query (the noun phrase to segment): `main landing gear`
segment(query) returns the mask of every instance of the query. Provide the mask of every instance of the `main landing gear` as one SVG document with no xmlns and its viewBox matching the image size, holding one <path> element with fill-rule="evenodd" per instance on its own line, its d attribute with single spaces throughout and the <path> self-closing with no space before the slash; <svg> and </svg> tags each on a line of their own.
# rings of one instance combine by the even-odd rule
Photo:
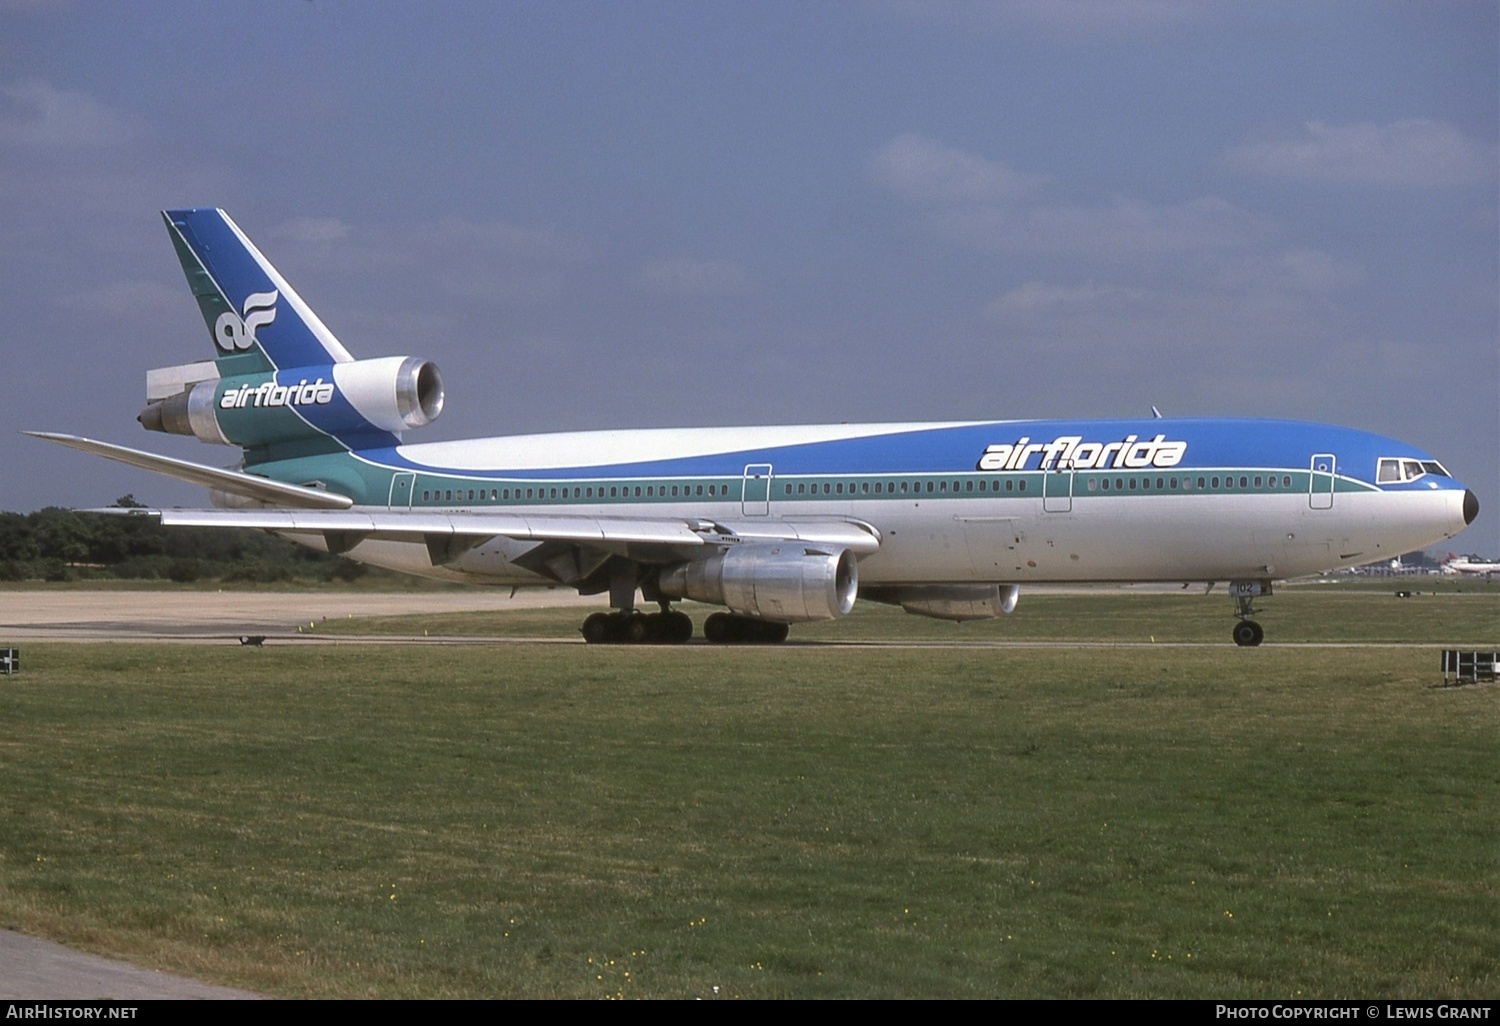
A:
<svg viewBox="0 0 1500 1026">
<path fill-rule="evenodd" d="M 680 644 L 689 641 L 693 634 L 693 623 L 686 614 L 668 609 L 646 615 L 639 612 L 597 612 L 587 617 L 580 629 L 585 641 L 591 644 Z M 710 614 L 704 624 L 704 636 L 708 641 L 718 644 L 774 644 L 784 642 L 789 634 L 789 624 L 764 621 L 723 612 Z"/>
<path fill-rule="evenodd" d="M 659 596 L 651 579 L 644 582 L 647 599 L 657 601 L 660 612 L 645 615 L 635 609 L 636 590 L 643 584 L 636 563 L 617 557 L 611 559 L 606 566 L 610 604 L 614 611 L 608 613 L 598 612 L 587 617 L 580 630 L 588 644 L 680 644 L 692 639 L 693 623 L 686 614 L 671 609 L 669 602 Z"/>
<path fill-rule="evenodd" d="M 607 566 L 611 612 L 596 612 L 587 617 L 580 629 L 588 644 L 683 644 L 693 637 L 693 623 L 686 614 L 672 609 L 653 576 L 640 574 L 635 564 L 623 558 L 614 558 Z M 787 639 L 789 624 L 769 622 L 725 612 L 715 612 L 704 622 L 704 634 L 708 641 L 721 644 L 778 643 Z M 637 587 L 646 599 L 657 603 L 660 612 L 645 614 L 634 609 Z"/>
<path fill-rule="evenodd" d="M 1232 629 L 1232 636 L 1236 645 L 1242 647 L 1257 647 L 1263 642 L 1264 630 L 1260 624 L 1250 617 L 1257 612 L 1252 606 L 1253 599 L 1258 596 L 1271 594 L 1271 581 L 1235 581 L 1230 583 L 1230 593 L 1237 601 L 1237 616 L 1239 620 Z"/>
<path fill-rule="evenodd" d="M 645 614 L 635 611 L 627 612 L 595 613 L 586 618 L 581 628 L 585 641 L 591 644 L 680 644 L 692 639 L 693 623 L 686 614 L 671 610 L 663 603 L 662 612 Z"/>
</svg>

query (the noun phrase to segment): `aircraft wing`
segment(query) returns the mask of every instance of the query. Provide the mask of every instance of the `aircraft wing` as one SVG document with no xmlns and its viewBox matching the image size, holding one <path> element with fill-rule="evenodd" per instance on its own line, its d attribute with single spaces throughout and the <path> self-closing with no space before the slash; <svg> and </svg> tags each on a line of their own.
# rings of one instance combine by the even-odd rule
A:
<svg viewBox="0 0 1500 1026">
<path fill-rule="evenodd" d="M 373 537 L 402 538 L 432 534 L 478 537 L 502 536 L 518 540 L 565 541 L 602 547 L 623 543 L 688 545 L 731 544 L 739 540 L 785 540 L 846 547 L 863 556 L 878 550 L 880 537 L 874 528 L 861 522 L 841 520 L 775 521 L 770 522 L 695 520 L 676 518 L 624 518 L 575 515 L 521 515 L 510 513 L 405 511 L 401 510 L 320 510 L 306 509 L 250 510 L 197 509 L 126 510 L 115 508 L 91 511 L 157 516 L 165 526 L 231 527 L 314 533 L 330 531 L 357 532 Z"/>
<path fill-rule="evenodd" d="M 279 482 L 238 471 L 216 468 L 72 435 L 42 432 L 23 432 L 28 435 L 155 472 L 194 484 L 277 505 L 321 509 L 347 509 L 354 504 L 348 497 L 312 488 Z"/>
<path fill-rule="evenodd" d="M 542 543 L 522 564 L 567 582 L 587 560 L 578 560 L 566 574 L 559 564 L 544 570 L 561 551 L 584 550 L 599 557 L 622 555 L 643 562 L 663 563 L 687 559 L 704 546 L 727 546 L 746 541 L 781 541 L 846 548 L 859 557 L 875 552 L 881 543 L 877 529 L 863 522 L 843 520 L 770 521 L 723 521 L 676 518 L 642 518 L 572 515 L 521 515 L 512 513 L 302 509 L 252 510 L 198 509 L 110 509 L 89 512 L 158 517 L 165 526 L 229 527 L 322 535 L 330 552 L 344 553 L 366 539 L 425 542 L 435 566 L 455 562 L 468 550 L 494 537 Z"/>
</svg>

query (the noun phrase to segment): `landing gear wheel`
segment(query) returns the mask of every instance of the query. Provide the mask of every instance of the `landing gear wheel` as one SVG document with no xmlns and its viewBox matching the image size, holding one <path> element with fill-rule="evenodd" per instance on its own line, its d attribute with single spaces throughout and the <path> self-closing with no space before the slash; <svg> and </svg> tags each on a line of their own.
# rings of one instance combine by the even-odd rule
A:
<svg viewBox="0 0 1500 1026">
<path fill-rule="evenodd" d="M 648 637 L 649 629 L 646 616 L 639 613 L 631 613 L 620 616 L 619 640 L 624 643 L 637 644 L 645 641 Z"/>
<path fill-rule="evenodd" d="M 765 623 L 762 628 L 760 636 L 757 640 L 767 643 L 778 644 L 786 641 L 789 635 L 789 625 L 784 623 Z"/>
<path fill-rule="evenodd" d="M 731 641 L 731 617 L 727 613 L 717 612 L 710 615 L 705 621 L 703 627 L 704 636 L 709 642 L 717 644 L 725 643 Z"/>
<path fill-rule="evenodd" d="M 709 616 L 704 625 L 704 637 L 712 643 L 736 643 L 745 644 L 768 643 L 774 644 L 785 641 L 789 633 L 789 625 L 725 613 L 716 613 Z"/>
<path fill-rule="evenodd" d="M 598 612 L 587 617 L 580 630 L 587 644 L 599 644 L 608 643 L 611 639 L 611 615 L 606 613 Z"/>
<path fill-rule="evenodd" d="M 663 614 L 661 636 L 662 641 L 673 644 L 682 644 L 690 640 L 693 634 L 693 624 L 691 618 L 686 614 L 679 611 L 671 611 Z"/>
<path fill-rule="evenodd" d="M 1252 620 L 1244 620 L 1235 624 L 1232 633 L 1233 639 L 1237 646 L 1244 647 L 1255 647 L 1260 645 L 1264 637 L 1264 631 L 1260 624 Z"/>
</svg>

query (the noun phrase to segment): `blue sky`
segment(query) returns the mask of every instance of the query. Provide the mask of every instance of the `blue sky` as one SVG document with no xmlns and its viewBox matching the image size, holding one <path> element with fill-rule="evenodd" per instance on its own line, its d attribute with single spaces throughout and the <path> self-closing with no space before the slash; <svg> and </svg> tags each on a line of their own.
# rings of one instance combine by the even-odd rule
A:
<svg viewBox="0 0 1500 1026">
<path fill-rule="evenodd" d="M 448 412 L 412 440 L 594 427 L 1053 416 L 1228 415 L 1328 420 L 1398 437 L 1430 450 L 1479 494 L 1484 511 L 1456 548 L 1500 554 L 1500 232 L 1497 228 L 1500 19 L 1492 2 L 1219 3 L 1201 0 L 920 3 L 387 3 L 344 0 L 106 5 L 0 0 L 0 348 L 5 358 L 0 508 L 103 504 L 128 491 L 152 503 L 200 504 L 197 491 L 18 437 L 20 429 L 63 430 L 227 465 L 235 453 L 139 431 L 145 369 L 208 358 L 210 346 L 156 213 L 167 205 L 226 208 L 356 355 L 416 354 L 438 361 L 448 381 Z"/>
</svg>

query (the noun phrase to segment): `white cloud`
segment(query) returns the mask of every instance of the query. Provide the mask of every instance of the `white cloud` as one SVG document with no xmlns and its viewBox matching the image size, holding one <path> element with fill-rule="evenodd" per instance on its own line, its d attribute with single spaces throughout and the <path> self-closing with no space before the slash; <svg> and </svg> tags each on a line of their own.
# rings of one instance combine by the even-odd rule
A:
<svg viewBox="0 0 1500 1026">
<path fill-rule="evenodd" d="M 4 109 L 0 111 L 0 141 L 42 147 L 100 146 L 119 143 L 137 134 L 140 128 L 136 118 L 111 110 L 84 93 L 57 89 L 39 79 L 0 88 Z"/>
<path fill-rule="evenodd" d="M 53 302 L 61 308 L 88 312 L 104 323 L 115 324 L 127 322 L 156 325 L 161 323 L 164 316 L 180 310 L 186 292 L 182 289 L 170 288 L 158 280 L 115 283 L 77 292 L 55 296 Z"/>
<path fill-rule="evenodd" d="M 991 161 L 908 132 L 895 138 L 877 150 L 871 161 L 872 176 L 878 184 L 909 199 L 921 202 L 1008 203 L 1037 192 L 1046 182 L 1045 177 L 1021 175 L 1000 162 Z"/>
<path fill-rule="evenodd" d="M 1061 311 L 1073 312 L 1104 307 L 1117 307 L 1143 300 L 1148 297 L 1144 290 L 1091 283 L 1080 286 L 1064 286 L 1038 281 L 1033 281 L 1006 292 L 987 306 L 984 313 L 992 319 L 1006 321 L 1019 317 L 1049 317 Z"/>
<path fill-rule="evenodd" d="M 1251 254 L 1224 267 L 1216 278 L 1216 284 L 1227 287 L 1272 288 L 1300 292 L 1329 292 L 1361 284 L 1366 279 L 1363 268 L 1320 251 L 1309 249 L 1295 249 L 1275 254 Z"/>
<path fill-rule="evenodd" d="M 1006 165 L 908 133 L 878 148 L 871 160 L 871 175 L 877 185 L 914 203 L 924 220 L 936 233 L 982 250 L 1083 254 L 1115 259 L 1241 246 L 1261 230 L 1255 219 L 1220 198 L 1203 197 L 1176 204 L 1160 204 L 1123 196 L 1090 207 L 1052 197 L 1049 176 L 1020 174 Z"/>
<path fill-rule="evenodd" d="M 747 272 L 737 263 L 727 260 L 704 260 L 678 259 L 649 263 L 641 271 L 641 280 L 652 289 L 679 296 L 710 297 L 747 294 L 755 290 L 753 282 Z"/>
<path fill-rule="evenodd" d="M 1496 149 L 1471 139 L 1452 126 L 1424 118 L 1398 120 L 1386 126 L 1367 122 L 1334 127 L 1320 122 L 1308 122 L 1302 138 L 1246 143 L 1228 152 L 1229 162 L 1247 172 L 1274 177 L 1316 181 L 1366 183 L 1388 185 L 1444 186 L 1493 179 L 1497 170 Z"/>
<path fill-rule="evenodd" d="M 322 245 L 342 241 L 351 235 L 351 227 L 337 218 L 319 217 L 300 217 L 281 223 L 270 230 L 267 236 L 305 245 Z"/>
</svg>

